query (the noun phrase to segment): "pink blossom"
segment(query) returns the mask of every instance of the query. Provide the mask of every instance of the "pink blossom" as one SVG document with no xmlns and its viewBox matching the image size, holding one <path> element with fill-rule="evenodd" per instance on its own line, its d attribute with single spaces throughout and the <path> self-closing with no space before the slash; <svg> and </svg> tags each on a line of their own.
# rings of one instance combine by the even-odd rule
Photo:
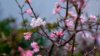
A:
<svg viewBox="0 0 100 56">
<path fill-rule="evenodd" d="M 83 34 L 83 31 L 80 31 L 76 34 Z"/>
<path fill-rule="evenodd" d="M 70 17 L 73 16 L 73 12 L 68 12 L 68 16 Z"/>
<path fill-rule="evenodd" d="M 30 9 L 25 11 L 27 12 L 26 13 L 31 16 L 32 14 L 32 10 Z"/>
<path fill-rule="evenodd" d="M 79 9 L 82 9 L 85 2 L 84 0 L 80 0 L 80 5 Z"/>
<path fill-rule="evenodd" d="M 77 16 L 78 15 L 74 14 L 72 16 L 75 21 L 77 17 Z"/>
<path fill-rule="evenodd" d="M 32 2 L 33 1 L 29 0 L 30 5 Z"/>
<path fill-rule="evenodd" d="M 74 52 L 76 50 L 75 46 L 74 48 Z"/>
<path fill-rule="evenodd" d="M 34 28 L 35 27 L 43 25 L 47 25 L 45 24 L 47 23 L 40 18 L 37 18 L 35 21 L 35 18 L 33 18 L 30 24 L 30 26 Z"/>
<path fill-rule="evenodd" d="M 60 2 L 64 3 L 65 2 L 67 1 L 65 0 L 60 0 Z"/>
<path fill-rule="evenodd" d="M 34 48 L 33 52 L 34 51 L 35 52 L 39 52 L 39 48 Z"/>
<path fill-rule="evenodd" d="M 62 9 L 60 5 L 59 5 L 57 1 L 55 4 L 56 5 L 54 9 L 53 10 L 53 14 L 55 15 L 56 14 L 60 14 L 61 13 L 61 9 Z"/>
<path fill-rule="evenodd" d="M 57 37 L 55 34 L 51 34 L 51 38 Z"/>
<path fill-rule="evenodd" d="M 96 16 L 95 16 L 91 14 L 90 16 L 90 20 L 94 22 L 96 20 Z"/>
<path fill-rule="evenodd" d="M 36 43 L 38 42 L 32 42 L 31 45 L 31 47 L 35 48 L 39 48 L 38 44 Z"/>
<path fill-rule="evenodd" d="M 85 22 L 85 17 L 81 16 L 80 19 L 82 24 L 83 23 Z"/>
<path fill-rule="evenodd" d="M 30 50 L 28 50 L 21 52 L 21 55 L 19 56 L 33 56 L 34 52 Z"/>
<path fill-rule="evenodd" d="M 22 52 L 21 53 L 20 56 L 33 56 L 34 52 L 30 50 L 24 50 L 20 47 L 18 47 L 18 51 Z"/>
<path fill-rule="evenodd" d="M 90 35 L 90 39 L 94 40 L 96 38 L 94 36 Z"/>
<path fill-rule="evenodd" d="M 84 33 L 83 35 L 82 33 L 82 37 L 86 40 L 89 39 L 94 40 L 95 38 L 91 35 L 88 33 Z"/>
<path fill-rule="evenodd" d="M 71 29 L 75 26 L 74 25 L 73 21 L 66 19 L 65 22 L 69 28 L 70 29 Z"/>
<path fill-rule="evenodd" d="M 60 31 L 56 33 L 58 34 L 56 35 L 60 36 L 64 36 L 64 33 L 61 31 Z"/>
<path fill-rule="evenodd" d="M 81 36 L 85 39 L 89 39 L 90 35 L 87 33 L 85 33 Z"/>
<path fill-rule="evenodd" d="M 43 56 L 41 55 L 36 55 L 39 56 Z"/>
<path fill-rule="evenodd" d="M 85 8 L 89 8 L 90 6 L 91 5 L 87 4 L 86 3 Z"/>
<path fill-rule="evenodd" d="M 18 51 L 22 51 L 24 50 L 20 47 L 18 47 Z"/>
<path fill-rule="evenodd" d="M 24 34 L 24 35 L 27 35 L 23 37 L 27 40 L 30 40 L 31 36 L 32 33 L 30 32 L 25 33 Z"/>
</svg>

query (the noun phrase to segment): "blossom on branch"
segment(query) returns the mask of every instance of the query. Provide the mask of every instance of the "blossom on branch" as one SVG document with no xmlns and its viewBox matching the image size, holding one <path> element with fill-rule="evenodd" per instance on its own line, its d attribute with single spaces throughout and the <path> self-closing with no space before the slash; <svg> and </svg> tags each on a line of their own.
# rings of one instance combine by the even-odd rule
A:
<svg viewBox="0 0 100 56">
<path fill-rule="evenodd" d="M 34 52 L 30 50 L 24 50 L 20 47 L 18 47 L 18 51 L 22 52 L 21 53 L 20 56 L 33 56 Z"/>
<path fill-rule="evenodd" d="M 32 10 L 30 9 L 25 11 L 27 12 L 26 13 L 31 16 L 32 14 Z"/>
<path fill-rule="evenodd" d="M 47 23 L 40 18 L 37 18 L 35 21 L 35 18 L 33 18 L 30 24 L 30 26 L 34 28 L 35 27 L 43 25 L 47 25 L 45 24 Z"/>
<path fill-rule="evenodd" d="M 89 18 L 90 18 L 90 20 L 94 22 L 96 20 L 96 16 L 95 16 L 91 14 Z"/>
<path fill-rule="evenodd" d="M 30 32 L 24 33 L 25 37 L 24 35 L 25 40 L 30 40 L 31 36 L 32 33 Z"/>
<path fill-rule="evenodd" d="M 55 15 L 56 14 L 60 14 L 61 13 L 61 9 L 62 9 L 60 4 L 57 2 L 54 4 L 56 5 L 54 9 L 53 10 L 53 14 Z"/>
</svg>

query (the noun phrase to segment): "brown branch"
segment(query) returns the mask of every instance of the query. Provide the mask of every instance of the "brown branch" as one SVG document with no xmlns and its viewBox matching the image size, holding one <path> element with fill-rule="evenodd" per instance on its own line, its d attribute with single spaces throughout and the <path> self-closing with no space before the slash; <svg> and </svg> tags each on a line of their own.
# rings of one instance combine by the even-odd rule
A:
<svg viewBox="0 0 100 56">
<path fill-rule="evenodd" d="M 26 27 L 26 24 L 25 23 L 23 14 L 24 14 L 22 10 L 23 6 L 24 8 L 25 2 L 22 7 L 20 6 L 17 0 L 15 0 L 18 5 L 19 9 L 20 7 L 21 13 L 20 14 L 22 15 L 22 19 L 24 24 L 23 26 L 25 27 L 26 31 L 28 31 Z"/>
<path fill-rule="evenodd" d="M 48 52 L 48 56 L 51 56 L 54 45 L 53 43 L 51 46 L 51 47 Z"/>
</svg>

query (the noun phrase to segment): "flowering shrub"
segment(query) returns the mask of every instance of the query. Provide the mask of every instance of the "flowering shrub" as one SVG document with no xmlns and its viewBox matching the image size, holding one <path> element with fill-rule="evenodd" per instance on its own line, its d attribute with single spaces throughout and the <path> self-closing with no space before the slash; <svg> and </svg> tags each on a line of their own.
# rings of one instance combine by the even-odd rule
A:
<svg viewBox="0 0 100 56">
<path fill-rule="evenodd" d="M 47 55 L 46 53 L 45 55 L 51 56 L 52 54 L 55 56 L 57 56 L 57 54 L 60 48 L 61 49 L 63 46 L 63 50 L 64 49 L 71 53 L 71 54 L 69 55 L 74 56 L 74 51 L 77 50 L 77 46 L 74 45 L 80 45 L 78 44 L 74 44 L 78 41 L 75 40 L 78 38 L 75 38 L 79 36 L 75 34 L 77 33 L 83 37 L 85 39 L 83 40 L 93 39 L 91 40 L 96 41 L 96 37 L 94 33 L 92 25 L 95 24 L 95 25 L 99 25 L 98 21 L 97 23 L 96 21 L 97 17 L 96 16 L 91 14 L 89 18 L 89 19 L 85 17 L 84 18 L 82 14 L 85 12 L 83 12 L 84 8 L 89 8 L 90 5 L 84 0 L 60 0 L 60 2 L 65 3 L 66 1 L 66 8 L 62 6 L 57 2 L 55 4 L 55 8 L 54 6 L 53 13 L 55 15 L 57 14 L 62 18 L 57 20 L 57 26 L 55 26 L 59 28 L 59 30 L 57 31 L 54 30 L 51 35 L 50 37 L 48 33 L 50 32 L 45 31 L 44 28 L 47 28 L 48 29 L 45 21 L 38 17 L 35 13 L 31 5 L 32 2 L 29 0 L 25 0 L 25 2 L 29 5 L 30 9 L 25 11 L 27 12 L 26 13 L 31 16 L 33 12 L 34 17 L 33 17 L 31 22 L 30 25 L 32 28 L 36 28 L 36 31 L 33 33 L 25 33 L 23 34 L 27 36 L 24 36 L 26 40 L 30 40 L 31 36 L 31 34 L 37 33 L 43 36 L 52 42 L 51 48 L 49 50 L 45 50 L 47 51 Z M 36 51 L 36 53 L 41 51 L 38 49 L 40 48 L 36 42 L 32 42 L 31 45 L 32 48 L 34 48 L 33 52 L 34 52 L 33 54 L 32 52 L 33 56 Z M 69 7 L 69 2 L 72 6 L 72 7 L 70 7 L 71 9 L 73 6 L 74 10 L 76 11 L 76 14 L 75 14 L 71 11 L 69 11 Z M 62 17 L 61 14 L 61 10 L 64 9 L 66 10 L 66 14 L 65 17 Z M 54 46 L 57 46 L 58 48 L 55 52 L 55 54 L 53 54 L 52 50 L 53 50 Z M 89 53 L 85 53 L 87 54 L 84 53 L 84 54 L 85 56 L 90 54 Z M 98 27 L 95 28 L 97 34 Z M 41 30 L 44 33 L 40 33 Z M 64 54 L 65 56 L 69 54 Z M 23 8 L 20 8 L 21 6 L 18 7 L 21 9 Z M 92 49 L 95 50 L 95 47 Z M 36 55 L 39 56 L 43 56 L 41 55 Z M 18 4 L 17 0 L 16 0 L 17 4 Z M 63 36 L 67 36 L 67 38 L 65 37 Z M 89 34 L 90 32 L 92 34 Z M 90 52 L 92 52 L 91 49 Z M 83 27 L 86 26 L 88 27 Z M 89 33 L 87 33 L 88 31 Z M 94 46 L 96 46 L 95 44 Z M 27 28 L 26 29 L 27 31 Z M 60 30 L 62 31 L 59 31 Z"/>
<path fill-rule="evenodd" d="M 97 47 L 98 49 L 98 45 L 100 45 L 100 38 L 99 33 L 100 35 L 99 31 L 98 33 L 99 29 L 100 22 L 99 16 L 93 15 L 91 13 L 89 17 L 86 17 L 84 14 L 83 16 L 84 12 L 85 14 L 84 9 L 86 9 L 90 7 L 90 6 L 87 2 L 87 0 L 59 0 L 62 4 L 66 3 L 66 7 L 64 7 L 57 2 L 56 1 L 55 6 L 53 10 L 53 15 L 59 15 L 60 19 L 58 17 L 57 21 L 58 22 L 54 24 L 49 22 L 50 23 L 46 22 L 44 22 L 46 21 L 38 16 L 40 15 L 37 15 L 33 9 L 34 9 L 36 8 L 32 8 L 31 3 L 32 5 L 32 1 L 30 0 L 24 0 L 25 2 L 25 4 L 24 3 L 23 6 L 20 6 L 17 0 L 15 0 L 21 10 L 21 13 L 20 13 L 22 17 L 23 21 L 23 26 L 25 27 L 26 33 L 25 31 L 24 36 L 26 42 L 27 40 L 31 42 L 31 43 L 28 44 L 32 47 L 27 48 L 30 50 L 24 50 L 24 48 L 18 47 L 18 51 L 21 53 L 20 56 L 34 56 L 32 55 L 41 56 L 76 56 L 74 55 L 78 56 L 86 56 L 90 55 L 94 56 L 99 55 L 95 52 L 98 52 Z M 32 39 L 32 34 L 34 34 L 37 33 L 39 37 L 39 35 L 40 35 L 49 40 L 49 41 L 51 41 L 46 43 L 50 46 L 47 47 L 39 45 L 37 41 L 34 41 L 33 37 Z M 23 14 L 25 13 L 31 17 L 32 17 L 32 22 L 31 20 L 30 25 L 29 27 L 34 30 L 32 32 L 29 28 L 28 30 L 27 24 L 24 21 L 24 19 Z M 29 5 L 30 9 L 25 11 L 26 12 L 22 12 L 22 10 L 26 3 Z M 65 9 L 66 11 L 66 13 L 64 17 L 61 14 L 62 9 Z M 69 11 L 70 8 L 74 8 L 75 13 L 71 11 Z M 79 50 L 78 46 L 81 46 L 79 45 L 84 45 L 82 46 L 84 47 Z M 78 50 L 79 54 L 80 55 L 76 55 Z M 92 41 L 92 44 L 88 43 Z M 90 45 L 89 47 L 88 49 L 88 45 Z M 47 41 L 45 40 L 44 40 L 45 42 Z M 33 13 L 33 17 L 32 15 Z M 37 38 L 36 36 L 35 38 Z M 80 40 L 81 39 L 83 40 Z M 96 53 L 93 53 L 94 52 Z M 81 52 L 81 55 L 80 54 Z"/>
</svg>

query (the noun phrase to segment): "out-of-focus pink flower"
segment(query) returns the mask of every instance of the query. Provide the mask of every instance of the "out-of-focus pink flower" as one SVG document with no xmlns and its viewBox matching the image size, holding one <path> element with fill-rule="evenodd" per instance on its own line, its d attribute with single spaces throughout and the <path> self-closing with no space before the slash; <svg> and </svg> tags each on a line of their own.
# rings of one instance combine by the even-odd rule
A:
<svg viewBox="0 0 100 56">
<path fill-rule="evenodd" d="M 41 55 L 36 55 L 39 56 L 43 56 Z"/>
<path fill-rule="evenodd" d="M 20 47 L 18 47 L 18 51 L 22 51 L 24 50 Z"/>
<path fill-rule="evenodd" d="M 82 37 L 86 40 L 89 39 L 94 40 L 96 38 L 94 37 L 88 33 L 84 33 L 83 35 L 82 33 Z"/>
<path fill-rule="evenodd" d="M 82 33 L 82 37 L 87 40 L 88 38 L 89 40 L 90 36 L 88 33 L 84 33 L 83 35 Z"/>
<path fill-rule="evenodd" d="M 76 5 L 80 5 L 80 2 L 78 1 L 77 0 Z"/>
<path fill-rule="evenodd" d="M 78 15 L 74 14 L 72 16 L 75 21 L 77 17 L 77 16 Z"/>
<path fill-rule="evenodd" d="M 58 31 L 57 34 L 59 36 L 64 36 L 64 33 L 62 31 Z"/>
<path fill-rule="evenodd" d="M 71 29 L 75 26 L 74 25 L 73 21 L 66 19 L 65 22 L 69 28 L 70 29 Z"/>
<path fill-rule="evenodd" d="M 89 8 L 90 6 L 91 5 L 87 4 L 86 3 L 85 8 Z"/>
<path fill-rule="evenodd" d="M 32 33 L 30 32 L 24 33 L 25 36 L 23 37 L 27 40 L 30 40 L 31 36 Z"/>
<path fill-rule="evenodd" d="M 74 52 L 76 50 L 75 46 L 74 48 Z"/>
<path fill-rule="evenodd" d="M 27 4 L 29 2 L 31 5 L 32 1 L 30 0 L 28 0 L 28 2 L 25 0 L 24 0 Z"/>
<path fill-rule="evenodd" d="M 83 34 L 83 31 L 80 31 L 76 34 Z"/>
<path fill-rule="evenodd" d="M 21 52 L 21 55 L 19 56 L 33 56 L 34 52 L 30 50 L 28 50 Z"/>
<path fill-rule="evenodd" d="M 82 16 L 80 17 L 81 23 L 84 23 L 86 19 L 84 19 L 86 18 Z"/>
<path fill-rule="evenodd" d="M 27 12 L 26 13 L 31 16 L 32 14 L 32 10 L 30 9 L 25 11 Z"/>
<path fill-rule="evenodd" d="M 73 16 L 73 12 L 68 12 L 68 16 L 71 17 Z"/>
<path fill-rule="evenodd" d="M 96 16 L 95 16 L 91 14 L 90 16 L 90 20 L 94 22 L 96 20 Z"/>
<path fill-rule="evenodd" d="M 53 14 L 55 15 L 56 14 L 60 14 L 61 13 L 61 9 L 62 9 L 58 2 L 56 2 L 55 5 L 56 5 L 54 9 L 53 10 Z"/>
<path fill-rule="evenodd" d="M 34 51 L 35 52 L 39 52 L 39 48 L 34 48 L 33 52 Z"/>
<path fill-rule="evenodd" d="M 67 1 L 65 0 L 60 0 L 60 2 L 64 3 L 65 2 Z"/>
<path fill-rule="evenodd" d="M 29 0 L 30 5 L 32 2 L 33 1 Z"/>
<path fill-rule="evenodd" d="M 85 2 L 84 0 L 80 0 L 80 5 L 79 9 L 82 9 Z"/>
<path fill-rule="evenodd" d="M 32 42 L 31 45 L 31 47 L 36 48 L 38 48 L 38 46 L 37 42 Z"/>
<path fill-rule="evenodd" d="M 96 38 L 94 36 L 90 35 L 90 39 L 94 40 Z"/>
<path fill-rule="evenodd" d="M 64 46 L 64 49 L 67 49 L 68 51 L 69 47 L 69 43 L 65 43 L 67 44 Z"/>
<path fill-rule="evenodd" d="M 51 34 L 51 38 L 57 37 L 55 34 Z"/>
<path fill-rule="evenodd" d="M 20 47 L 18 47 L 18 51 L 22 52 L 21 53 L 20 56 L 33 56 L 34 52 L 30 50 L 24 50 Z"/>
<path fill-rule="evenodd" d="M 35 18 L 33 18 L 30 24 L 30 26 L 34 28 L 35 27 L 43 25 L 47 25 L 45 24 L 47 23 L 40 18 L 37 18 L 35 21 Z"/>
</svg>

